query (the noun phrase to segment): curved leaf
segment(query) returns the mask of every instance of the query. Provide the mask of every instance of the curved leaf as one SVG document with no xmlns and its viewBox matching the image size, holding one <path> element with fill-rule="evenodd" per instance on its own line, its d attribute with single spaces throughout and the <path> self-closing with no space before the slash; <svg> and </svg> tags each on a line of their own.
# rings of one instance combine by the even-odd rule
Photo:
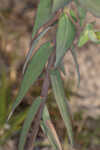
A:
<svg viewBox="0 0 100 150">
<path fill-rule="evenodd" d="M 33 56 L 24 75 L 24 77 L 22 81 L 20 89 L 17 97 L 12 107 L 12 111 L 9 116 L 8 119 L 9 119 L 15 109 L 21 101 L 29 89 L 32 85 L 37 79 L 42 72 L 43 69 L 45 64 L 46 64 L 47 61 L 53 50 L 53 48 L 51 47 L 49 42 L 46 43 L 40 47 L 40 48 Z"/>
<path fill-rule="evenodd" d="M 68 17 L 64 12 L 60 18 L 57 31 L 56 40 L 56 58 L 55 67 L 57 67 L 61 61 L 61 60 L 72 44 L 73 41 L 75 37 L 75 27 L 72 23 Z"/>
<path fill-rule="evenodd" d="M 69 109 L 68 104 L 66 100 L 62 81 L 60 74 L 58 70 L 53 70 L 51 73 L 50 78 L 51 76 L 51 81 L 54 94 L 55 98 L 59 108 L 61 115 L 63 119 L 68 132 L 68 134 L 72 147 L 74 144 L 73 133 L 72 129 L 72 125 L 71 123 Z"/>
<path fill-rule="evenodd" d="M 36 114 L 43 99 L 40 97 L 38 97 L 33 103 L 31 107 L 30 108 L 25 121 L 23 126 L 20 138 L 19 143 L 18 150 L 23 150 L 24 148 L 25 143 L 28 131 L 29 131 L 32 121 L 33 121 Z"/>
</svg>

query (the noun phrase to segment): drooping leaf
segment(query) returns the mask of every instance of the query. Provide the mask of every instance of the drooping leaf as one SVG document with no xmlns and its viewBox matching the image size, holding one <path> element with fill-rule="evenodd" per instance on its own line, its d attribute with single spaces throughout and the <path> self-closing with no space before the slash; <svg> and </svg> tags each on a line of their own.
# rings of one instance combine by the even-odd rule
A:
<svg viewBox="0 0 100 150">
<path fill-rule="evenodd" d="M 72 44 L 73 41 L 75 37 L 75 28 L 74 26 L 68 17 L 64 12 L 60 18 L 58 25 L 57 33 L 56 38 L 56 58 L 55 67 L 56 67 L 60 64 L 63 57 Z"/>
<path fill-rule="evenodd" d="M 34 37 L 35 34 L 40 27 L 48 21 L 51 17 L 51 0 L 40 0 L 37 11 L 35 22 L 33 29 L 32 37 Z"/>
<path fill-rule="evenodd" d="M 53 13 L 59 9 L 64 7 L 65 5 L 69 4 L 69 2 L 73 1 L 71 0 L 52 0 L 52 11 Z"/>
<path fill-rule="evenodd" d="M 46 64 L 47 61 L 53 50 L 53 49 L 48 41 L 47 43 L 46 43 L 40 47 L 40 48 L 33 56 L 24 75 L 21 85 L 18 95 L 14 103 L 12 108 L 12 112 L 10 114 L 8 118 L 9 119 L 15 109 L 21 101 L 29 89 L 32 85 L 37 79 L 42 72 L 43 69 L 45 64 Z"/>
<path fill-rule="evenodd" d="M 33 103 L 29 110 L 29 111 L 27 115 L 26 119 L 22 128 L 22 130 L 19 142 L 18 150 L 23 150 L 24 148 L 25 143 L 28 131 L 29 131 L 32 121 L 33 121 L 36 114 L 38 110 L 40 105 L 41 105 L 43 99 L 40 97 L 38 97 Z"/>
<path fill-rule="evenodd" d="M 100 40 L 98 38 L 94 30 L 89 30 L 88 36 L 91 41 L 95 43 L 100 44 Z"/>
<path fill-rule="evenodd" d="M 91 13 L 97 17 L 100 17 L 100 0 L 79 0 L 80 6 L 81 6 L 86 10 L 90 11 Z"/>
<path fill-rule="evenodd" d="M 70 118 L 69 108 L 68 105 L 65 95 L 62 81 L 60 74 L 58 70 L 53 70 L 51 73 L 50 78 L 51 76 L 51 81 L 54 94 L 55 98 L 59 108 L 61 114 L 63 119 L 68 132 L 68 134 L 70 141 L 70 142 L 73 147 L 74 143 L 73 134 L 71 121 Z"/>
<path fill-rule="evenodd" d="M 41 124 L 41 126 L 45 134 L 47 135 L 50 142 L 54 150 L 62 150 L 62 148 L 58 137 L 55 129 L 50 118 L 50 117 L 47 107 L 45 106 L 43 113 L 43 117 L 42 115 L 43 120 Z"/>
<path fill-rule="evenodd" d="M 76 52 L 75 51 L 73 46 L 71 49 L 71 54 L 72 52 L 73 59 L 75 63 L 75 67 L 77 71 L 78 81 L 78 88 L 80 85 L 80 75 L 79 64 L 78 64 Z"/>
<path fill-rule="evenodd" d="M 36 38 L 32 44 L 31 48 L 28 53 L 26 57 L 26 59 L 25 63 L 23 67 L 23 73 L 24 73 L 27 65 L 30 59 L 35 48 L 40 39 L 46 34 L 51 27 L 46 28 L 43 32 L 41 32 L 37 38 L 37 40 Z"/>
</svg>

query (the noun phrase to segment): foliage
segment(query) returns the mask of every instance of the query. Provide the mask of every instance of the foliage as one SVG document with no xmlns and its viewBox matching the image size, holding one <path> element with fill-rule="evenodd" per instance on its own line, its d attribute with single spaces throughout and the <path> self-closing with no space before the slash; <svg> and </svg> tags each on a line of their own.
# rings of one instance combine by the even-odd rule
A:
<svg viewBox="0 0 100 150">
<path fill-rule="evenodd" d="M 41 93 L 39 97 L 34 101 L 27 114 L 27 116 L 22 129 L 19 145 L 19 150 L 23 150 L 24 148 L 25 141 L 27 137 L 27 133 L 31 126 L 33 120 L 35 125 L 34 124 L 35 129 L 33 135 L 34 140 L 40 124 L 44 133 L 48 136 L 51 143 L 55 150 L 62 149 L 61 143 L 60 145 L 59 139 L 51 121 L 48 109 L 45 105 L 46 105 L 46 100 L 48 95 L 48 91 L 50 87 L 50 82 L 52 86 L 51 88 L 53 92 L 60 112 L 64 122 L 67 129 L 69 141 L 70 141 L 70 145 L 74 147 L 74 142 L 75 144 L 73 133 L 70 112 L 69 107 L 67 102 L 67 98 L 65 95 L 64 90 L 63 83 L 60 72 L 64 72 L 64 67 L 62 62 L 65 55 L 69 50 L 73 57 L 75 63 L 75 67 L 78 73 L 78 78 L 80 83 L 80 78 L 79 67 L 76 54 L 75 48 L 84 46 L 87 42 L 91 41 L 98 44 L 100 41 L 99 31 L 95 31 L 93 24 L 94 23 L 86 24 L 84 28 L 84 21 L 86 14 L 85 9 L 89 11 L 98 17 L 99 17 L 100 13 L 100 7 L 99 0 L 93 1 L 95 0 L 84 0 L 86 1 L 79 0 L 75 0 L 76 5 L 78 14 L 71 8 L 66 7 L 73 1 L 69 0 L 62 0 L 64 1 L 56 0 L 40 0 L 38 7 L 36 16 L 35 23 L 32 34 L 32 40 L 29 53 L 26 59 L 24 70 L 25 71 L 24 75 L 18 95 L 12 107 L 12 110 L 8 118 L 9 122 L 12 114 L 15 110 L 18 105 L 22 100 L 30 88 L 34 83 L 38 81 L 39 77 L 43 76 L 43 85 L 41 89 Z M 44 43 L 35 53 L 31 58 L 32 53 L 38 42 L 44 35 L 47 31 L 53 29 L 51 28 L 57 26 L 57 31 L 56 35 L 55 40 Z M 29 146 L 35 141 L 29 140 Z M 6 112 L 1 112 L 4 114 Z M 42 122 L 41 120 L 42 117 Z"/>
</svg>

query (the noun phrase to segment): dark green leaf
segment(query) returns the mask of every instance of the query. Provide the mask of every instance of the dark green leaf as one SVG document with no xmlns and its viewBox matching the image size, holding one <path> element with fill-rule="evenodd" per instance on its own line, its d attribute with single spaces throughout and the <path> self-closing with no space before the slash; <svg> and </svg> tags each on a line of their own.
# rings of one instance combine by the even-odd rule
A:
<svg viewBox="0 0 100 150">
<path fill-rule="evenodd" d="M 53 48 L 51 47 L 49 42 L 46 43 L 40 47 L 40 48 L 35 54 L 32 58 L 33 59 L 29 62 L 31 63 L 29 64 L 27 69 L 24 75 L 24 77 L 22 81 L 21 85 L 17 98 L 14 103 L 12 108 L 12 112 L 10 114 L 8 118 L 9 120 L 9 118 L 12 114 L 15 109 L 21 101 L 29 89 L 32 85 L 37 79 L 42 72 L 43 69 L 45 64 L 46 64 L 47 61 L 53 50 Z"/>
<path fill-rule="evenodd" d="M 29 131 L 32 121 L 33 121 L 36 114 L 39 108 L 39 107 L 43 100 L 41 97 L 38 97 L 33 103 L 31 107 L 30 108 L 25 121 L 23 126 L 20 138 L 19 143 L 18 150 L 23 150 L 24 148 L 25 143 L 28 131 Z"/>
<path fill-rule="evenodd" d="M 60 64 L 63 57 L 68 50 L 72 44 L 73 41 L 75 37 L 75 28 L 74 26 L 68 17 L 64 12 L 60 18 L 57 31 L 56 42 L 56 60 L 55 67 L 56 67 Z"/>
<path fill-rule="evenodd" d="M 62 81 L 60 74 L 58 70 L 54 70 L 53 72 L 52 70 L 50 77 L 51 77 L 51 81 L 54 94 L 55 98 L 59 108 L 61 114 L 63 119 L 68 132 L 68 134 L 72 147 L 74 144 L 73 135 L 72 126 L 70 118 L 72 116 L 70 116 L 68 104 L 65 96 L 64 89 Z"/>
<path fill-rule="evenodd" d="M 36 17 L 34 26 L 32 36 L 33 38 L 35 34 L 40 27 L 48 21 L 51 17 L 51 0 L 40 0 L 40 2 L 38 6 Z"/>
</svg>

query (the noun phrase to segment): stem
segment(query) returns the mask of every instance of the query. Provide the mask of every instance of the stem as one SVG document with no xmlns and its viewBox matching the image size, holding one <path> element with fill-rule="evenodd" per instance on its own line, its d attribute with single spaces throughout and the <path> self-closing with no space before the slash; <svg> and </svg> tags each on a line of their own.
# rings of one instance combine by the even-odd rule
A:
<svg viewBox="0 0 100 150">
<path fill-rule="evenodd" d="M 39 108 L 38 112 L 37 112 L 36 116 L 32 125 L 32 130 L 30 135 L 29 136 L 29 140 L 27 140 L 27 146 L 26 144 L 27 148 L 25 149 L 29 150 L 33 150 L 34 146 L 35 139 L 39 129 L 40 122 L 42 117 L 42 113 L 45 105 L 48 94 L 48 90 L 50 85 L 49 75 L 49 71 L 52 66 L 54 65 L 55 59 L 55 55 L 56 55 L 54 51 L 50 57 L 48 61 L 48 64 L 46 72 L 45 77 L 43 84 L 41 94 L 42 99 L 43 97 L 43 101 Z"/>
</svg>

